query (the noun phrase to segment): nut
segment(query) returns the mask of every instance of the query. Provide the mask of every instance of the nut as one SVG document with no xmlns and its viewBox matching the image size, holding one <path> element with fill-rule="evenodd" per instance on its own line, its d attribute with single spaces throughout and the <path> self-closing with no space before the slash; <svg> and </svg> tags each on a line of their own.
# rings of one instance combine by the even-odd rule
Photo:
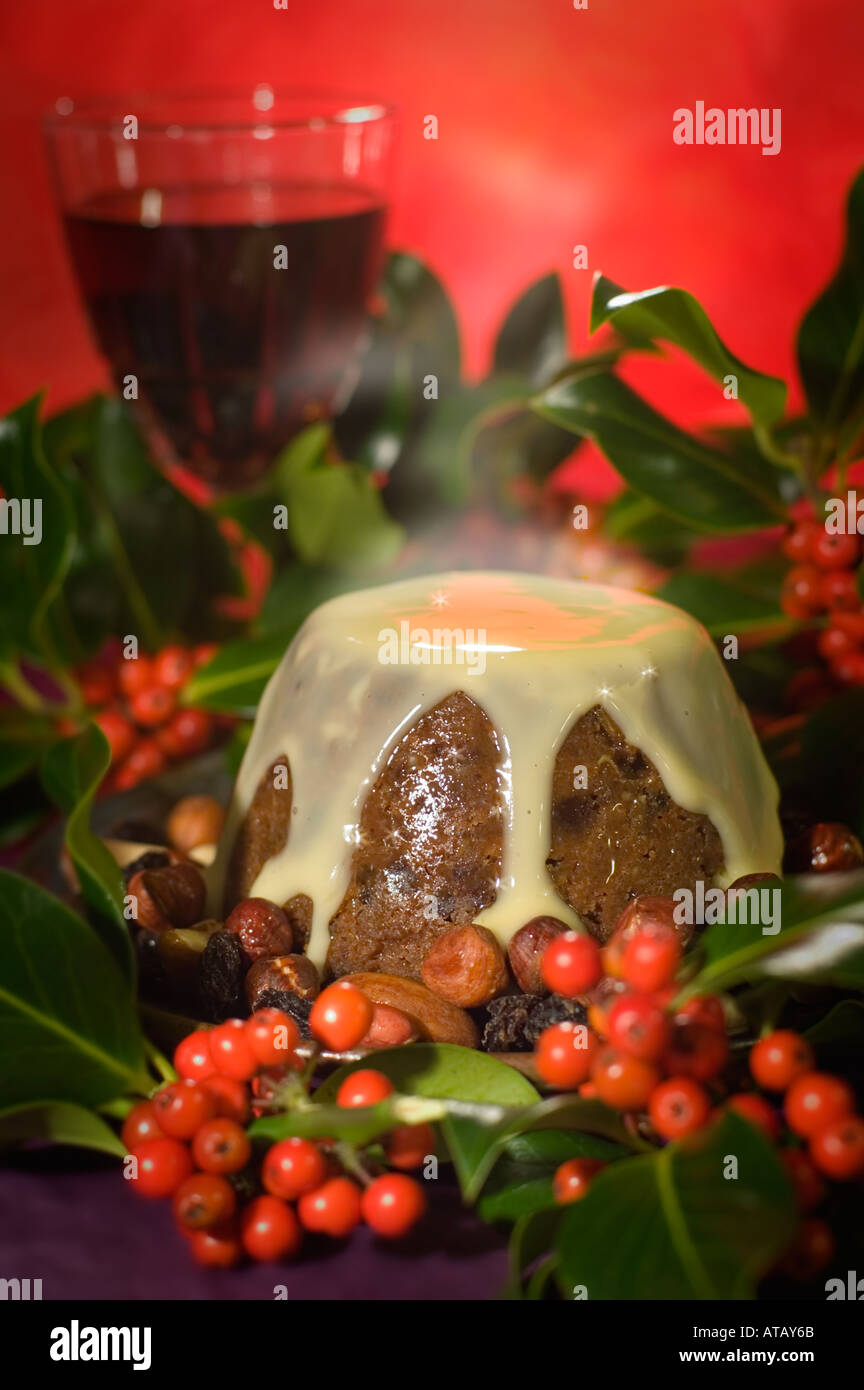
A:
<svg viewBox="0 0 864 1390">
<path fill-rule="evenodd" d="M 171 981 L 178 986 L 192 988 L 197 978 L 201 955 L 211 935 L 221 929 L 221 923 L 214 920 L 199 923 L 191 928 L 172 928 L 159 934 L 156 940 L 157 953 Z"/>
<path fill-rule="evenodd" d="M 631 900 L 620 915 L 604 947 L 602 959 L 605 973 L 616 978 L 622 978 L 622 958 L 624 949 L 632 936 L 641 931 L 659 926 L 669 928 L 674 932 L 683 950 L 692 937 L 694 928 L 692 923 L 682 923 L 675 920 L 676 903 L 673 899 L 654 895 L 641 895 Z"/>
<path fill-rule="evenodd" d="M 313 903 L 312 899 L 304 894 L 297 894 L 283 904 L 283 909 L 290 923 L 294 937 L 295 946 L 300 950 L 305 950 L 310 936 L 312 923 Z"/>
<path fill-rule="evenodd" d="M 433 1041 L 454 1043 L 468 1047 L 477 1047 L 479 1039 L 478 1030 L 469 1015 L 462 1009 L 444 1000 L 417 981 L 389 974 L 373 972 L 361 972 L 340 978 L 348 980 L 364 993 L 373 1004 L 387 1005 L 407 1015 L 418 1023 L 422 1032 Z"/>
<path fill-rule="evenodd" d="M 252 1011 L 258 1008 L 261 995 L 275 990 L 286 991 L 301 998 L 312 1000 L 320 993 L 320 978 L 315 965 L 305 955 L 289 954 L 281 956 L 259 959 L 251 966 L 245 977 L 245 993 Z"/>
<path fill-rule="evenodd" d="M 247 898 L 240 902 L 229 915 L 225 922 L 225 929 L 236 934 L 248 959 L 254 961 L 267 957 L 289 955 L 294 949 L 294 937 L 291 925 L 283 909 L 265 898 Z"/>
<path fill-rule="evenodd" d="M 511 938 L 507 952 L 510 968 L 520 989 L 526 994 L 541 995 L 549 992 L 542 979 L 540 969 L 541 958 L 550 942 L 568 929 L 565 923 L 551 916 L 538 916 L 525 923 Z"/>
<path fill-rule="evenodd" d="M 226 814 L 219 802 L 212 797 L 204 795 L 190 795 L 179 800 L 170 811 L 166 827 L 170 843 L 179 851 L 185 854 L 202 845 L 215 843 L 219 839 Z"/>
<path fill-rule="evenodd" d="M 401 1045 L 414 1040 L 419 1036 L 419 1025 L 400 1010 L 384 1004 L 374 1004 L 373 1015 L 369 1029 L 359 1045 L 364 1048 L 375 1049 Z"/>
<path fill-rule="evenodd" d="M 163 867 L 140 870 L 131 877 L 128 887 L 128 894 L 136 899 L 135 916 L 140 927 L 157 932 L 192 926 L 201 919 L 205 904 L 206 891 L 204 881 L 198 869 L 190 863 L 180 862 Z"/>
<path fill-rule="evenodd" d="M 818 823 L 798 835 L 788 846 L 785 867 L 792 873 L 823 873 L 845 871 L 860 867 L 864 861 L 864 849 L 861 842 L 851 829 L 842 823 Z"/>
<path fill-rule="evenodd" d="M 483 1005 L 508 986 L 508 973 L 503 951 L 497 939 L 489 929 L 473 923 L 448 930 L 433 944 L 420 969 L 423 983 L 441 998 L 466 1009 Z"/>
</svg>

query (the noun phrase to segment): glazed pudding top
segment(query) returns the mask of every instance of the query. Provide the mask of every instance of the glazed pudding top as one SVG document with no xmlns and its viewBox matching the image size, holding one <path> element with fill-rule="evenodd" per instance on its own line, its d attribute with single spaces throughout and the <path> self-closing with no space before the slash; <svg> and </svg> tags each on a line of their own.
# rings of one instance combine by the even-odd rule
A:
<svg viewBox="0 0 864 1390">
<path fill-rule="evenodd" d="M 289 760 L 293 785 L 292 823 L 286 847 L 264 865 L 251 891 L 280 903 L 301 892 L 313 898 L 314 914 L 308 954 L 322 966 L 329 942 L 328 922 L 344 897 L 364 799 L 403 734 L 421 715 L 457 689 L 477 701 L 494 725 L 501 752 L 498 781 L 505 824 L 503 868 L 495 902 L 476 918 L 505 940 L 527 920 L 543 912 L 577 925 L 575 913 L 557 896 L 545 866 L 549 846 L 552 773 L 557 751 L 575 719 L 601 705 L 658 770 L 671 797 L 684 809 L 708 816 L 721 836 L 725 855 L 724 884 L 747 872 L 778 871 L 782 849 L 775 787 L 746 713 L 705 630 L 681 610 L 644 594 L 581 582 L 514 573 L 456 572 L 414 578 L 340 597 L 321 606 L 304 622 L 265 691 L 238 780 L 213 881 L 214 898 L 220 893 L 230 846 L 262 776 L 281 753 Z"/>
</svg>

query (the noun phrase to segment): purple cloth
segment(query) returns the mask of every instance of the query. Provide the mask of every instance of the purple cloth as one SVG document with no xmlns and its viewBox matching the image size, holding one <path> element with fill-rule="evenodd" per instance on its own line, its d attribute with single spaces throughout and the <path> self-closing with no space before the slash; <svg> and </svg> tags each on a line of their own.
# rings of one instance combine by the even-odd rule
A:
<svg viewBox="0 0 864 1390">
<path fill-rule="evenodd" d="M 423 1228 L 409 1240 L 389 1245 L 361 1227 L 347 1243 L 335 1243 L 322 1237 L 308 1238 L 299 1261 L 291 1264 L 255 1265 L 227 1271 L 201 1269 L 194 1264 L 174 1226 L 169 1203 L 141 1201 L 129 1189 L 116 1166 L 94 1170 L 57 1153 L 18 1160 L 17 1166 L 0 1170 L 0 1246 L 3 1277 L 42 1278 L 44 1299 L 188 1300 L 193 1299 L 238 1300 L 274 1299 L 274 1285 L 285 1285 L 289 1300 L 486 1300 L 495 1298 L 505 1281 L 507 1264 L 504 1238 L 460 1207 L 458 1194 L 442 1180 L 434 1195 Z"/>
</svg>

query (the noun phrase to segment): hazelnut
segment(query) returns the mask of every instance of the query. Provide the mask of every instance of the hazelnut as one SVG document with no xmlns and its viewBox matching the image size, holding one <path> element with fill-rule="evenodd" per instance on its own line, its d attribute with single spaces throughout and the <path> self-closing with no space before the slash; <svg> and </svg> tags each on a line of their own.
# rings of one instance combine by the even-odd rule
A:
<svg viewBox="0 0 864 1390">
<path fill-rule="evenodd" d="M 507 952 L 510 968 L 520 989 L 526 994 L 543 995 L 549 992 L 541 977 L 540 962 L 547 947 L 554 938 L 568 930 L 565 923 L 551 916 L 538 916 L 525 923 L 511 938 Z"/>
<path fill-rule="evenodd" d="M 374 1004 L 371 1024 L 359 1045 L 361 1048 L 377 1049 L 405 1044 L 418 1038 L 420 1034 L 419 1025 L 402 1011 L 385 1004 Z"/>
<path fill-rule="evenodd" d="M 289 955 L 294 949 L 294 937 L 291 925 L 284 910 L 274 903 L 264 898 L 246 898 L 234 908 L 225 921 L 225 929 L 236 934 L 249 961 L 255 961 L 267 957 Z"/>
<path fill-rule="evenodd" d="M 504 955 L 498 940 L 489 929 L 475 924 L 469 924 L 446 931 L 434 944 L 424 960 L 421 970 L 422 982 L 439 997 L 463 1008 L 477 1007 L 486 1003 L 508 986 L 508 974 Z"/>
<path fill-rule="evenodd" d="M 224 808 L 213 797 L 202 795 L 190 795 L 179 800 L 174 806 L 168 818 L 166 827 L 170 843 L 179 851 L 185 854 L 202 845 L 213 844 L 219 839 L 225 818 Z"/>
<path fill-rule="evenodd" d="M 823 873 L 847 871 L 864 865 L 864 849 L 861 842 L 851 829 L 842 823 L 817 823 L 794 838 L 787 848 L 786 867 L 792 873 Z"/>
<path fill-rule="evenodd" d="M 304 999 L 314 999 L 320 991 L 320 979 L 316 966 L 304 955 L 288 954 L 280 956 L 255 960 L 246 975 L 244 988 L 250 1007 L 253 1011 L 258 1007 L 260 998 L 273 990 L 285 991 Z"/>
<path fill-rule="evenodd" d="M 204 881 L 198 869 L 190 863 L 180 862 L 160 868 L 143 869 L 134 874 L 128 883 L 128 893 L 136 900 L 135 917 L 140 927 L 157 932 L 192 926 L 201 919 L 205 904 L 206 891 Z"/>
</svg>

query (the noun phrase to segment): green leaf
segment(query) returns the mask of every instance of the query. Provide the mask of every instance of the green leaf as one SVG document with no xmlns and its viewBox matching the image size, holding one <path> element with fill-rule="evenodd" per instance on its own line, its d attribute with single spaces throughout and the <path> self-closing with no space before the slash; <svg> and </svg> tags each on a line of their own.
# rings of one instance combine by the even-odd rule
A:
<svg viewBox="0 0 864 1390">
<path fill-rule="evenodd" d="M 781 887 L 780 930 L 765 932 L 759 922 L 733 923 L 717 922 L 707 928 L 698 946 L 701 968 L 681 993 L 683 997 L 706 992 L 719 992 L 743 981 L 751 982 L 767 974 L 783 978 L 864 983 L 864 870 L 842 875 L 811 875 L 786 880 Z"/>
<path fill-rule="evenodd" d="M 457 1100 L 504 1106 L 529 1106 L 538 1099 L 538 1093 L 530 1081 L 515 1069 L 485 1053 L 453 1044 L 414 1043 L 407 1046 L 380 1050 L 338 1069 L 325 1080 L 316 1092 L 316 1098 L 325 1103 L 333 1102 L 344 1079 L 354 1071 L 371 1067 L 385 1074 L 401 1094 Z"/>
<path fill-rule="evenodd" d="M 486 1221 L 506 1220 L 513 1221 L 526 1214 L 554 1205 L 553 1180 L 555 1171 L 562 1162 L 575 1157 L 588 1157 L 610 1162 L 630 1152 L 623 1147 L 583 1133 L 548 1130 L 516 1135 L 504 1144 L 502 1152 L 487 1181 L 477 1206 L 478 1214 Z"/>
<path fill-rule="evenodd" d="M 466 387 L 440 400 L 411 458 L 414 485 L 422 489 L 424 496 L 439 499 L 448 507 L 462 507 L 472 500 L 477 488 L 474 458 L 475 447 L 482 432 L 500 415 L 501 419 L 522 414 L 528 402 L 527 386 L 523 380 L 515 377 L 494 377 L 471 388 Z"/>
<path fill-rule="evenodd" d="M 731 353 L 719 337 L 704 310 L 695 298 L 687 292 L 676 288 L 660 287 L 630 294 L 599 273 L 595 280 L 591 312 L 591 332 L 607 322 L 625 333 L 673 344 L 687 353 L 713 378 L 722 384 L 729 375 L 736 377 L 738 396 L 755 420 L 764 427 L 769 427 L 783 416 L 786 398 L 786 387 L 783 381 L 752 369 Z"/>
<path fill-rule="evenodd" d="M 566 358 L 566 333 L 563 302 L 559 277 L 554 271 L 532 284 L 510 309 L 498 334 L 495 345 L 493 369 L 495 373 L 519 375 L 537 387 L 562 366 Z"/>
<path fill-rule="evenodd" d="M 21 526 L 26 519 L 22 507 L 26 500 L 31 506 L 30 525 L 36 526 L 35 504 L 41 504 L 41 534 L 38 543 L 25 543 L 26 535 L 12 533 L 12 520 L 0 546 L 0 657 L 15 658 L 22 651 L 50 662 L 57 657 L 49 626 L 49 614 L 60 594 L 71 561 L 74 544 L 74 514 L 66 489 L 44 456 L 39 419 L 40 397 L 34 397 L 0 421 L 0 487 L 7 502 L 22 504 Z"/>
<path fill-rule="evenodd" d="M 458 381 L 460 373 L 460 347 L 458 326 L 451 304 L 441 284 L 422 262 L 407 253 L 395 252 L 389 257 L 381 290 L 387 306 L 387 322 L 403 350 L 408 346 L 414 349 L 415 362 L 424 369 L 416 378 L 418 385 L 424 375 L 431 373 L 439 377 L 439 385 Z"/>
<path fill-rule="evenodd" d="M 625 488 L 606 509 L 603 518 L 603 532 L 609 539 L 637 547 L 645 556 L 661 565 L 678 566 L 700 535 L 670 516 L 649 498 Z"/>
<path fill-rule="evenodd" d="M 519 1300 L 523 1298 L 523 1274 L 549 1251 L 565 1209 L 554 1206 L 521 1217 L 517 1220 L 511 1237 L 509 1251 L 509 1279 L 503 1295 L 504 1299 Z"/>
<path fill-rule="evenodd" d="M 848 1064 L 850 1060 L 861 1056 L 864 1045 L 864 1001 L 847 999 L 835 1005 L 830 1012 L 805 1031 L 805 1036 L 815 1052 L 821 1069 L 826 1070 L 840 1064 Z"/>
<path fill-rule="evenodd" d="M 797 343 L 799 371 L 812 412 L 818 422 L 827 429 L 836 428 L 860 405 L 864 396 L 864 173 L 862 169 L 852 184 L 846 209 L 846 242 L 840 266 L 824 290 L 807 311 L 800 326 Z"/>
<path fill-rule="evenodd" d="M 90 828 L 90 816 L 95 795 L 110 766 L 111 758 L 108 742 L 96 724 L 90 724 L 80 735 L 55 744 L 44 757 L 41 770 L 43 784 L 49 796 L 67 817 L 64 841 L 77 872 L 82 894 L 92 913 L 92 923 L 128 980 L 135 979 L 134 954 L 128 925 L 123 914 L 124 888 L 121 871 L 112 854 Z"/>
<path fill-rule="evenodd" d="M 331 569 L 321 569 L 292 563 L 275 575 L 255 624 L 257 636 L 264 636 L 279 633 L 286 639 L 292 637 L 309 614 L 321 604 L 353 587 L 353 577 Z"/>
<path fill-rule="evenodd" d="M 82 1106 L 63 1101 L 46 1101 L 12 1108 L 0 1112 L 0 1149 L 34 1140 L 90 1149 L 123 1158 L 127 1150 L 119 1137 L 100 1116 Z"/>
<path fill-rule="evenodd" d="M 765 464 L 763 473 L 739 468 L 734 459 L 679 429 L 658 413 L 617 377 L 607 372 L 579 372 L 563 379 L 533 399 L 533 407 L 545 417 L 582 436 L 594 440 L 633 489 L 688 526 L 704 531 L 725 532 L 749 531 L 775 524 L 786 515 L 769 464 Z"/>
<path fill-rule="evenodd" d="M 375 1106 L 352 1108 L 322 1103 L 263 1116 L 252 1122 L 247 1131 L 252 1138 L 276 1141 L 289 1137 L 320 1138 L 328 1137 L 349 1142 L 364 1147 L 399 1126 L 439 1120 L 445 1112 L 445 1104 L 430 1100 L 392 1096 Z"/>
<path fill-rule="evenodd" d="M 557 1230 L 558 1278 L 563 1295 L 569 1299 L 583 1285 L 590 1300 L 746 1299 L 753 1296 L 755 1284 L 788 1243 L 796 1218 L 790 1183 L 772 1147 L 757 1128 L 728 1112 L 719 1123 L 654 1153 L 611 1166 L 596 1176 L 585 1199 L 568 1207 Z M 729 1156 L 737 1159 L 737 1177 L 727 1177 Z"/>
<path fill-rule="evenodd" d="M 0 788 L 9 786 L 37 765 L 43 753 L 57 741 L 57 733 L 52 721 L 39 716 L 29 716 L 22 713 L 17 717 L 8 719 L 0 718 Z"/>
<path fill-rule="evenodd" d="M 111 1100 L 132 1086 L 147 1092 L 152 1084 L 146 1072 L 132 986 L 100 939 L 82 919 L 41 887 L 15 874 L 0 870 L 0 1108 L 24 1105 L 49 1097 L 93 1106 Z"/>
<path fill-rule="evenodd" d="M 267 683 L 285 652 L 289 638 L 287 632 L 278 632 L 273 635 L 226 644 L 210 662 L 196 670 L 182 692 L 182 703 L 215 711 L 253 717 Z"/>
<path fill-rule="evenodd" d="M 770 627 L 787 627 L 790 621 L 779 607 L 779 596 L 770 599 L 748 586 L 746 576 L 742 582 L 735 575 L 721 576 L 713 572 L 678 571 L 657 592 L 657 597 L 684 609 L 704 625 L 712 636 L 721 637 L 731 634 L 738 636 L 753 631 L 762 631 Z"/>
</svg>

